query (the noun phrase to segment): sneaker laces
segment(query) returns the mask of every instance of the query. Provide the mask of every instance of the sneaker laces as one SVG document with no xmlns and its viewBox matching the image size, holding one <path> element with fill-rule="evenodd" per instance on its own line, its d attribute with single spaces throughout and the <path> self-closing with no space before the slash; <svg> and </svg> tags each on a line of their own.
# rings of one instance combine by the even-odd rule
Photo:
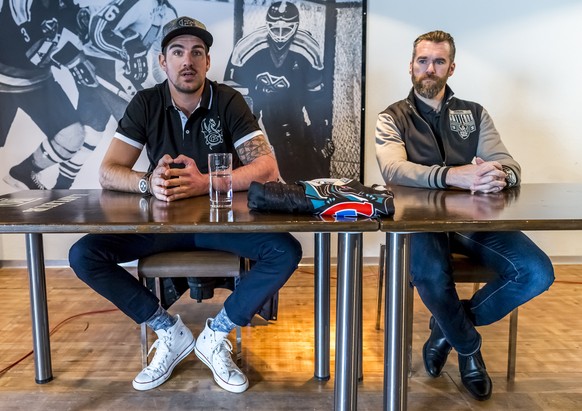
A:
<svg viewBox="0 0 582 411">
<path fill-rule="evenodd" d="M 150 375 L 154 375 L 158 372 L 162 372 L 168 367 L 164 364 L 170 352 L 169 346 L 167 344 L 165 338 L 159 338 L 153 344 L 148 352 L 148 357 L 155 348 L 156 352 L 150 363 L 143 371 Z"/>
<path fill-rule="evenodd" d="M 33 182 L 34 182 L 38 189 L 45 190 L 47 189 L 42 183 L 39 178 L 37 173 L 31 171 L 31 178 Z"/>
<path fill-rule="evenodd" d="M 233 347 L 230 341 L 226 338 L 225 338 L 215 346 L 212 352 L 222 361 L 224 366 L 231 372 L 242 374 L 242 372 L 234 362 L 231 355 L 232 353 Z"/>
</svg>

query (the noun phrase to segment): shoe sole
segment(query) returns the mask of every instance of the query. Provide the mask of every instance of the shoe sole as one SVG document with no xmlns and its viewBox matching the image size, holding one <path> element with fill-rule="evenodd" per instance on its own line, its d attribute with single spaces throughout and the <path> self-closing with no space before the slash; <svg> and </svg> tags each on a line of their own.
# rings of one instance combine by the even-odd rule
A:
<svg viewBox="0 0 582 411">
<path fill-rule="evenodd" d="M 4 182 L 13 187 L 20 190 L 30 190 L 30 187 L 13 177 L 9 175 L 8 175 L 3 178 Z"/>
<path fill-rule="evenodd" d="M 172 372 L 175 367 L 186 357 L 194 350 L 195 346 L 195 339 L 193 339 L 192 343 L 185 348 L 180 355 L 169 367 L 167 372 L 155 380 L 147 383 L 140 383 L 133 380 L 132 384 L 134 389 L 140 391 L 144 391 L 152 389 L 157 387 L 161 385 L 170 378 Z"/>
<path fill-rule="evenodd" d="M 196 356 L 212 371 L 213 375 L 215 381 L 219 386 L 227 391 L 234 393 L 241 393 L 247 390 L 249 385 L 247 378 L 245 383 L 241 385 L 233 385 L 229 384 L 222 379 L 214 370 L 210 362 L 196 347 L 194 351 Z"/>
</svg>

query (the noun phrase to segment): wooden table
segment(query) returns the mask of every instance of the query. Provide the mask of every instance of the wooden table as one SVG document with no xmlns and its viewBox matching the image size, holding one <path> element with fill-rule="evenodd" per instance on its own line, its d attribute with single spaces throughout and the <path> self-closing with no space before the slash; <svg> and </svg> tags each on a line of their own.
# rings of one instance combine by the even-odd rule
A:
<svg viewBox="0 0 582 411">
<path fill-rule="evenodd" d="M 407 362 L 405 346 L 407 302 L 407 293 L 409 270 L 409 249 L 410 233 L 415 232 L 490 231 L 539 230 L 582 230 L 582 184 L 525 184 L 520 187 L 506 190 L 498 194 L 471 194 L 465 191 L 453 190 L 434 190 L 395 186 L 390 188 L 394 193 L 396 211 L 393 217 L 381 219 L 381 231 L 386 232 L 388 277 L 389 284 L 386 292 L 384 392 L 384 410 L 405 410 L 407 403 Z"/>
<path fill-rule="evenodd" d="M 321 234 L 316 253 L 325 249 L 325 236 L 332 232 L 338 232 L 338 289 L 336 331 L 335 393 L 335 410 L 352 410 L 356 408 L 357 386 L 357 319 L 359 315 L 357 300 L 358 286 L 361 282 L 360 258 L 362 232 L 379 230 L 379 222 L 375 220 L 347 220 L 337 221 L 309 215 L 258 213 L 250 211 L 246 204 L 246 193 L 235 193 L 232 210 L 210 210 L 208 196 L 203 196 L 170 203 L 162 202 L 136 194 L 116 192 L 107 190 L 28 190 L 0 196 L 0 233 L 25 233 L 30 284 L 30 294 L 36 383 L 45 383 L 52 380 L 44 259 L 42 235 L 46 233 L 162 233 L 196 232 L 213 233 L 246 232 L 313 232 Z M 316 320 L 325 320 L 325 301 L 319 301 L 316 294 Z M 316 327 L 316 345 L 327 338 L 318 339 L 318 328 L 320 336 L 330 332 L 328 325 L 319 323 Z M 319 346 L 316 350 L 322 358 L 330 352 Z M 318 285 L 327 284 L 324 279 Z M 320 296 L 325 294 L 324 290 L 320 290 Z"/>
</svg>

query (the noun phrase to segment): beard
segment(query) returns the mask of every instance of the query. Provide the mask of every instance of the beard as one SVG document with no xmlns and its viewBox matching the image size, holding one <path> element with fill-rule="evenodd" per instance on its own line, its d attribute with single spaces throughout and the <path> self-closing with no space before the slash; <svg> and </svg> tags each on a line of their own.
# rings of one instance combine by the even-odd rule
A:
<svg viewBox="0 0 582 411">
<path fill-rule="evenodd" d="M 194 94 L 199 91 L 200 87 L 196 86 L 189 85 L 185 85 L 181 83 L 176 82 L 174 85 L 177 91 L 184 94 Z"/>
<path fill-rule="evenodd" d="M 421 96 L 428 99 L 433 99 L 445 86 L 449 76 L 440 77 L 433 75 L 422 75 L 416 78 L 413 73 L 411 76 L 414 90 Z M 434 80 L 431 82 L 425 82 L 426 79 Z"/>
<path fill-rule="evenodd" d="M 200 90 L 204 85 L 204 78 L 199 78 L 197 73 L 195 78 L 188 80 L 183 80 L 180 74 L 173 79 L 172 83 L 177 91 L 184 94 L 194 94 L 200 91 Z"/>
</svg>

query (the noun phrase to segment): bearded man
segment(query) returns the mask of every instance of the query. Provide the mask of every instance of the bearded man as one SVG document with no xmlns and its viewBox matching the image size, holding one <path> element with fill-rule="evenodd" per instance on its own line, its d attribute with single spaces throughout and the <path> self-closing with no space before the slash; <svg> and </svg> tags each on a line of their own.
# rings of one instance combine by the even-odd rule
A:
<svg viewBox="0 0 582 411">
<path fill-rule="evenodd" d="M 411 256 L 410 269 L 412 281 L 424 303 L 432 314 L 429 325 L 431 333 L 423 348 L 423 360 L 426 371 L 432 378 L 440 375 L 452 347 L 457 351 L 461 381 L 470 394 L 477 400 L 485 400 L 491 397 L 492 385 L 481 353 L 482 339 L 475 327 L 491 324 L 501 319 L 517 307 L 547 290 L 554 280 L 553 268 L 549 257 L 521 232 L 453 232 L 449 233 L 420 233 L 411 235 Z M 432 31 L 418 37 L 413 44 L 413 53 L 409 68 L 414 87 L 407 98 L 391 105 L 379 114 L 375 133 L 377 158 L 385 183 L 434 189 L 454 189 L 469 190 L 476 195 L 497 195 L 502 191 L 519 185 L 521 168 L 506 149 L 487 111 L 480 104 L 456 98 L 447 83 L 455 70 L 455 44 L 451 34 L 441 31 Z M 455 288 L 451 259 L 452 252 L 465 255 L 496 272 L 498 276 L 479 290 L 468 300 L 460 300 Z"/>
</svg>

